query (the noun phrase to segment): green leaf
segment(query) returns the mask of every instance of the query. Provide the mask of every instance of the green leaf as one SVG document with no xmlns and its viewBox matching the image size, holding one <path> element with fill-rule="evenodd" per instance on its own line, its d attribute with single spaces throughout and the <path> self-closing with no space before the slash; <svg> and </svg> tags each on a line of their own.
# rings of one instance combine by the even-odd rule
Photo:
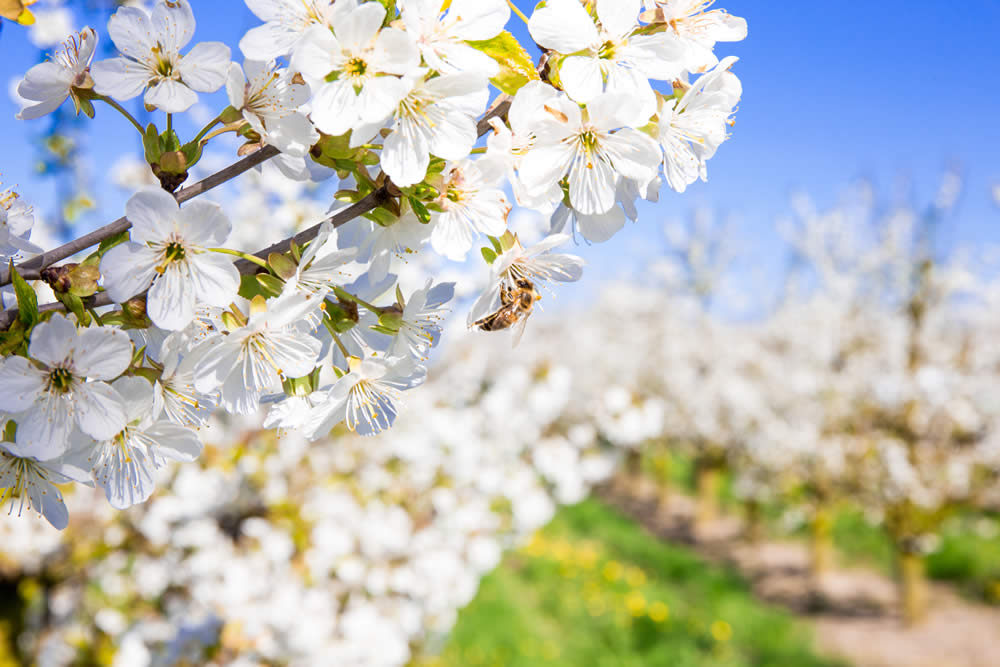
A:
<svg viewBox="0 0 1000 667">
<path fill-rule="evenodd" d="M 423 202 L 413 197 L 407 197 L 414 213 L 422 224 L 428 224 L 431 220 L 431 214 Z"/>
<path fill-rule="evenodd" d="M 11 280 L 14 288 L 19 310 L 19 318 L 25 329 L 30 329 L 39 319 L 37 300 L 37 296 L 32 288 L 20 275 L 16 270 L 12 259 L 9 264 Z"/>
<path fill-rule="evenodd" d="M 149 164 L 154 164 L 158 163 L 162 152 L 159 135 L 155 124 L 150 123 L 147 127 L 143 137 L 144 157 Z"/>
<path fill-rule="evenodd" d="M 481 250 L 482 255 L 486 263 L 491 265 L 496 259 L 498 255 L 493 250 L 489 248 L 483 247 Z"/>
<path fill-rule="evenodd" d="M 384 25 L 389 25 L 396 17 L 396 0 L 379 0 L 377 1 L 386 8 L 386 15 Z"/>
<path fill-rule="evenodd" d="M 267 260 L 269 267 L 273 270 L 275 274 L 283 280 L 287 280 L 296 275 L 297 269 L 297 264 L 284 253 L 269 253 Z"/>
<path fill-rule="evenodd" d="M 71 293 L 61 293 L 55 292 L 57 299 L 66 306 L 67 310 L 75 315 L 80 323 L 85 325 L 89 325 L 90 317 L 81 298 Z"/>
<path fill-rule="evenodd" d="M 0 332 L 0 355 L 7 356 L 15 353 L 23 346 L 22 353 L 26 354 L 26 346 L 24 338 L 24 333 L 19 320 L 16 320 L 9 331 L 5 332 Z"/>
<path fill-rule="evenodd" d="M 275 297 L 281 294 L 285 283 L 279 278 L 267 273 L 258 273 L 255 277 L 263 294 L 268 297 Z"/>
<path fill-rule="evenodd" d="M 492 39 L 479 41 L 467 41 L 469 45 L 491 57 L 499 64 L 500 70 L 497 76 L 492 78 L 491 82 L 498 88 L 509 95 L 514 95 L 527 83 L 540 79 L 534 63 L 530 55 L 510 32 L 504 31 Z"/>
<path fill-rule="evenodd" d="M 181 145 L 178 135 L 172 128 L 168 131 L 164 131 L 160 136 L 160 142 L 161 150 L 164 152 L 178 151 L 180 149 Z"/>
<path fill-rule="evenodd" d="M 130 232 L 127 230 L 103 240 L 100 244 L 97 251 L 91 257 L 96 256 L 98 260 L 102 258 L 107 251 L 116 246 L 130 239 Z"/>
</svg>

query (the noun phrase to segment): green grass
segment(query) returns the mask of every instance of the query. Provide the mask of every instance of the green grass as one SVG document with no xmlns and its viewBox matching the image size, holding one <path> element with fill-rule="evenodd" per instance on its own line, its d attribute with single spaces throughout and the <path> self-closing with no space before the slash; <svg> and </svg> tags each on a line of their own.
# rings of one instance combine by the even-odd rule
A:
<svg viewBox="0 0 1000 667">
<path fill-rule="evenodd" d="M 832 666 L 842 663 L 818 657 L 812 650 L 808 630 L 785 614 L 755 601 L 739 574 L 703 562 L 687 550 L 660 542 L 608 507 L 593 499 L 562 510 L 531 544 L 507 557 L 502 565 L 482 582 L 478 596 L 462 613 L 440 657 L 420 664 L 447 666 L 491 665 L 510 667 L 549 665 L 556 667 L 669 667 Z"/>
</svg>

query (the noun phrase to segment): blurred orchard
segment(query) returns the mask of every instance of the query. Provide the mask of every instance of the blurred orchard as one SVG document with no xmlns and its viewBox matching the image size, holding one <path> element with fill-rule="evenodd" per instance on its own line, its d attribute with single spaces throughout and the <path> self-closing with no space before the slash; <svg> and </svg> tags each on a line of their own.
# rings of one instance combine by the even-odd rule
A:
<svg viewBox="0 0 1000 667">
<path fill-rule="evenodd" d="M 709 210 L 666 224 L 667 215 L 639 220 L 665 249 L 634 281 L 611 284 L 572 307 L 553 304 L 554 293 L 584 272 L 580 239 L 600 244 L 637 216 L 636 204 L 706 177 L 706 162 L 725 139 L 741 91 L 731 58 L 717 58 L 714 44 L 743 39 L 746 23 L 702 1 L 551 1 L 522 17 L 505 2 L 246 2 L 262 22 L 241 41 L 242 69 L 214 42 L 186 49 L 195 18 L 182 0 L 70 11 L 58 3 L 0 3 L 3 31 L 27 30 L 44 53 L 64 49 L 17 87 L 25 119 L 51 114 L 40 161 L 62 192 L 58 214 L 33 210 L 11 190 L 3 196 L 4 308 L 0 464 L 0 585 L 9 622 L 0 623 L 0 664 L 33 655 L 39 665 L 415 665 L 438 656 L 460 612 L 510 549 L 549 550 L 537 533 L 558 511 L 600 489 L 657 499 L 665 512 L 677 493 L 672 467 L 690 462 L 695 492 L 694 535 L 712 530 L 723 484 L 738 502 L 748 541 L 761 539 L 766 513 L 777 507 L 807 525 L 816 582 L 832 567 L 831 522 L 843 502 L 859 508 L 892 542 L 903 618 L 917 624 L 928 604 L 923 564 L 950 515 L 997 508 L 1000 498 L 998 300 L 994 258 L 986 252 L 942 251 L 935 239 L 963 184 L 954 172 L 919 205 L 887 205 L 868 186 L 855 187 L 828 210 L 796 197 L 794 218 L 776 222 L 792 261 L 776 289 L 748 294 L 747 255 Z M 133 120 L 143 149 L 106 170 L 125 200 L 126 217 L 81 242 L 78 218 L 95 205 L 81 178 L 86 120 L 96 109 Z M 223 86 L 230 105 L 185 143 L 171 119 Z M 543 57 L 535 64 L 504 25 L 523 18 Z M 140 123 L 121 105 L 142 93 L 146 114 Z M 666 620 L 666 605 L 643 602 L 639 613 Z M 58 47 L 83 17 L 93 25 Z M 717 640 L 732 633 L 720 620 L 710 630 Z"/>
</svg>

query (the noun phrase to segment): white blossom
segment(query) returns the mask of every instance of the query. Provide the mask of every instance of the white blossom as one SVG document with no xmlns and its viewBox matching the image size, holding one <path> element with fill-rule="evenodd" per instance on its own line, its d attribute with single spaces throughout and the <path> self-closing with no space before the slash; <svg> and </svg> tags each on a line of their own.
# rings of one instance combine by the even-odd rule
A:
<svg viewBox="0 0 1000 667">
<path fill-rule="evenodd" d="M 522 183 L 531 184 L 536 189 L 546 189 L 568 176 L 569 200 L 574 209 L 586 215 L 605 213 L 615 205 L 618 176 L 634 180 L 644 185 L 654 178 L 661 158 L 656 142 L 643 133 L 628 126 L 635 116 L 627 96 L 617 93 L 606 93 L 593 98 L 584 111 L 567 98 L 559 98 L 546 105 L 537 123 L 535 145 L 522 159 L 519 172 Z"/>
<path fill-rule="evenodd" d="M 230 48 L 221 42 L 199 42 L 186 55 L 179 54 L 194 35 L 195 21 L 188 0 L 159 0 L 150 14 L 138 7 L 121 7 L 109 19 L 108 30 L 112 40 L 123 56 L 93 63 L 91 71 L 97 93 L 123 100 L 131 99 L 145 90 L 144 102 L 168 113 L 184 112 L 197 101 L 197 92 L 215 92 L 225 83 L 230 63 Z"/>
<path fill-rule="evenodd" d="M 0 507 L 9 500 L 11 513 L 17 505 L 17 516 L 20 516 L 26 507 L 39 513 L 55 528 L 61 530 L 68 525 L 69 515 L 60 490 L 56 485 L 74 481 L 85 484 L 90 483 L 89 473 L 61 460 L 45 461 L 17 454 L 9 442 L 0 441 Z"/>
<path fill-rule="evenodd" d="M 126 216 L 132 224 L 131 241 L 118 245 L 106 252 L 100 263 L 106 289 L 113 300 L 120 303 L 148 288 L 146 311 L 153 323 L 162 328 L 173 330 L 182 329 L 192 321 L 197 303 L 221 307 L 231 302 L 239 286 L 239 274 L 228 256 L 210 251 L 211 247 L 222 246 L 230 236 L 231 224 L 218 204 L 202 201 L 192 202 L 181 208 L 170 194 L 158 188 L 148 188 L 133 195 L 126 204 Z"/>
<path fill-rule="evenodd" d="M 28 357 L 8 356 L 0 367 L 0 386 L 6 388 L 0 394 L 0 408 L 18 421 L 14 453 L 44 460 L 55 458 L 65 451 L 75 426 L 91 437 L 102 439 L 109 438 L 123 429 L 126 417 L 121 396 L 105 382 L 116 378 L 128 368 L 132 358 L 132 343 L 123 331 L 107 327 L 78 328 L 70 318 L 58 313 L 34 328 L 28 350 Z"/>
<path fill-rule="evenodd" d="M 26 103 L 17 115 L 17 119 L 31 119 L 40 117 L 54 111 L 72 94 L 72 88 L 84 86 L 87 82 L 89 69 L 98 39 L 96 32 L 87 26 L 77 35 L 71 36 L 58 51 L 53 54 L 50 60 L 34 66 L 25 74 L 24 79 L 18 84 L 17 93 Z"/>
<path fill-rule="evenodd" d="M 667 33 L 637 34 L 640 0 L 595 0 L 596 16 L 592 16 L 579 0 L 552 0 L 533 13 L 529 23 L 531 35 L 539 45 L 565 56 L 558 62 L 559 78 L 566 93 L 577 102 L 587 103 L 603 92 L 620 92 L 629 96 L 631 108 L 647 119 L 655 112 L 655 98 L 649 79 L 670 80 L 680 75 L 683 70 L 679 61 L 681 50 L 680 43 Z"/>
<path fill-rule="evenodd" d="M 330 135 L 341 135 L 351 129 L 385 120 L 407 93 L 407 84 L 399 77 L 411 73 L 419 64 L 419 53 L 410 36 L 400 29 L 381 27 L 387 11 L 381 3 L 370 2 L 358 4 L 357 0 L 337 0 L 330 16 L 332 30 L 325 26 L 314 26 L 308 30 L 296 48 L 292 58 L 292 66 L 310 80 L 314 93 L 311 118 L 318 129 Z"/>
<path fill-rule="evenodd" d="M 495 76 L 499 69 L 495 60 L 465 42 L 488 40 L 497 36 L 503 29 L 509 19 L 510 9 L 505 0 L 453 0 L 446 11 L 441 11 L 442 4 L 436 0 L 405 0 L 401 4 L 401 16 L 408 32 L 413 35 L 426 65 L 443 74 L 465 71 L 477 72 L 487 76 Z"/>
<path fill-rule="evenodd" d="M 325 397 L 319 405 L 310 411 L 305 427 L 305 435 L 312 440 L 325 436 L 333 427 L 342 422 L 351 430 L 361 435 L 373 435 L 391 427 L 397 416 L 401 392 L 423 382 L 427 371 L 414 362 L 412 358 L 378 359 L 353 359 L 351 370 L 327 389 Z"/>
<path fill-rule="evenodd" d="M 310 98 L 310 90 L 305 82 L 296 82 L 294 73 L 279 67 L 273 61 L 269 63 L 247 60 L 244 64 L 245 72 L 236 62 L 230 65 L 226 88 L 230 103 L 237 110 L 242 112 L 244 118 L 266 143 L 274 146 L 289 156 L 302 158 L 306 155 L 319 138 L 319 135 L 305 114 L 298 111 Z"/>
<path fill-rule="evenodd" d="M 195 387 L 200 392 L 209 393 L 216 389 L 221 390 L 221 403 L 226 410 L 238 414 L 249 414 L 257 409 L 261 396 L 265 391 L 278 389 L 283 377 L 294 378 L 306 376 L 313 370 L 320 350 L 320 341 L 296 326 L 320 306 L 321 299 L 315 296 L 295 294 L 266 305 L 252 304 L 245 324 L 229 331 L 210 336 L 191 353 L 197 360 L 194 367 Z"/>
<path fill-rule="evenodd" d="M 255 15 L 266 24 L 250 29 L 238 44 L 246 59 L 267 61 L 289 54 L 308 29 L 316 25 L 330 26 L 330 18 L 334 4 L 333 0 L 246 0 L 246 4 Z"/>
<path fill-rule="evenodd" d="M 736 61 L 735 56 L 724 59 L 713 71 L 701 76 L 679 99 L 663 101 L 658 125 L 659 140 L 663 155 L 663 169 L 669 184 L 676 192 L 684 192 L 687 186 L 699 178 L 707 180 L 706 161 L 714 155 L 719 146 L 728 138 L 727 129 L 742 92 L 740 80 L 728 70 Z"/>
<path fill-rule="evenodd" d="M 426 175 L 431 154 L 449 160 L 459 160 L 467 157 L 477 138 L 477 126 L 476 117 L 484 111 L 489 97 L 488 83 L 485 77 L 477 73 L 446 74 L 425 80 L 425 70 L 420 70 L 404 79 L 411 87 L 397 106 L 390 125 L 392 132 L 386 137 L 380 158 L 382 168 L 398 187 L 406 187 L 422 181 Z"/>
</svg>

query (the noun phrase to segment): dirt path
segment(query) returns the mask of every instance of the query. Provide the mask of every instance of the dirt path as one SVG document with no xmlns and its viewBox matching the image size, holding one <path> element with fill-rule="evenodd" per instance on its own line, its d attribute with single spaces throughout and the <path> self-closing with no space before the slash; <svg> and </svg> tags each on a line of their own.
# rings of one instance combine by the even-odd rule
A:
<svg viewBox="0 0 1000 667">
<path fill-rule="evenodd" d="M 732 565 L 743 573 L 760 599 L 782 605 L 811 622 L 821 651 L 844 658 L 857 667 L 1000 667 L 1000 609 L 968 601 L 942 585 L 931 585 L 928 616 L 918 628 L 905 628 L 897 614 L 896 591 L 891 579 L 864 569 L 834 570 L 817 584 L 810 580 L 808 547 L 798 542 L 761 541 L 751 545 L 741 538 L 741 521 L 726 517 L 708 526 L 696 540 L 692 532 L 693 501 L 685 496 L 673 496 L 665 509 L 659 507 L 654 497 L 614 484 L 599 490 L 599 495 L 660 538 L 689 545 L 702 556 L 712 561 Z"/>
</svg>

